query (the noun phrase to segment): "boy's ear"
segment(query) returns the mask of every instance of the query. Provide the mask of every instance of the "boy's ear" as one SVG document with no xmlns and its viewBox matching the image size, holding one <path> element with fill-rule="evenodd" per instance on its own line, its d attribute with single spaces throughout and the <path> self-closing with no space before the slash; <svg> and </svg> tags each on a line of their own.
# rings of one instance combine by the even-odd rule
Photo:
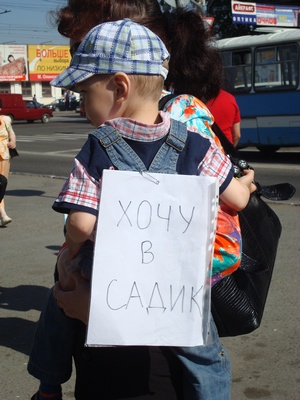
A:
<svg viewBox="0 0 300 400">
<path fill-rule="evenodd" d="M 116 101 L 121 102 L 122 102 L 127 99 L 129 94 L 130 88 L 130 81 L 128 75 L 122 72 L 118 72 L 114 74 L 115 93 L 115 97 Z"/>
</svg>

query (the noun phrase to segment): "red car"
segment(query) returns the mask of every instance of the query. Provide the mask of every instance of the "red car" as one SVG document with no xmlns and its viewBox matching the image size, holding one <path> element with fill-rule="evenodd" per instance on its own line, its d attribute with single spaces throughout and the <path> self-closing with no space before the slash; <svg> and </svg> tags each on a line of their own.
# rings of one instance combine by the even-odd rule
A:
<svg viewBox="0 0 300 400">
<path fill-rule="evenodd" d="M 12 121 L 17 120 L 27 120 L 28 123 L 32 123 L 36 120 L 40 120 L 44 123 L 48 123 L 53 115 L 53 111 L 44 107 L 30 107 L 32 102 L 28 102 L 24 101 L 21 94 L 0 94 L 0 114 L 10 116 Z"/>
</svg>

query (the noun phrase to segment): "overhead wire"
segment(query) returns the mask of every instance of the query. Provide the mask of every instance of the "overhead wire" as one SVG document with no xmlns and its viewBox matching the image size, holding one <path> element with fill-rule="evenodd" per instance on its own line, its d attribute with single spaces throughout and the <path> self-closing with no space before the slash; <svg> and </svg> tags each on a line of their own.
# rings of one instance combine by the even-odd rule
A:
<svg viewBox="0 0 300 400">
<path fill-rule="evenodd" d="M 4 11 L 9 11 L 11 12 L 0 15 L 0 43 L 11 41 L 20 44 L 32 44 L 39 43 L 46 40 L 59 43 L 67 43 L 67 41 L 59 35 L 54 27 L 50 26 L 47 20 L 47 14 L 49 10 L 54 10 L 59 6 L 63 6 L 66 1 L 58 0 L 39 0 L 34 2 L 30 1 L 23 2 L 10 1 L 12 2 L 1 1 L 0 8 L 0 14 Z M 22 24 L 11 22 L 11 13 L 21 10 L 24 16 L 23 22 Z M 38 18 L 26 18 L 28 14 L 32 12 L 42 14 L 43 14 L 45 25 L 37 25 Z M 10 14 L 10 17 L 5 17 Z"/>
</svg>

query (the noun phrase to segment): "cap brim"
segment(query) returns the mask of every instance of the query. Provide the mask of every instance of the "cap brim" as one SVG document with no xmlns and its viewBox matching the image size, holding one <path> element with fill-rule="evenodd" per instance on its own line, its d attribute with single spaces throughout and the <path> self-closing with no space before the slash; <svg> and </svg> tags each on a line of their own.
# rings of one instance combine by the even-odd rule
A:
<svg viewBox="0 0 300 400">
<path fill-rule="evenodd" d="M 50 85 L 57 87 L 65 88 L 74 90 L 74 86 L 78 83 L 83 81 L 95 75 L 95 73 L 89 72 L 75 68 L 69 67 L 50 82 Z"/>
</svg>

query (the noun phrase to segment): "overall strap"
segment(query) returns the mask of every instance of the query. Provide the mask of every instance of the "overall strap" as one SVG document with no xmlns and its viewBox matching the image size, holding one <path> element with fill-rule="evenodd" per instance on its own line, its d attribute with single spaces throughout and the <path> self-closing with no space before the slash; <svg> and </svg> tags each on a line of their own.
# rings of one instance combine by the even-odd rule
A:
<svg viewBox="0 0 300 400">
<path fill-rule="evenodd" d="M 120 170 L 146 171 L 147 170 L 144 164 L 140 158 L 126 142 L 122 137 L 120 133 L 113 127 L 107 126 L 103 126 L 90 133 L 95 136 L 96 136 L 106 151 L 113 165 Z"/>
<path fill-rule="evenodd" d="M 118 131 L 113 127 L 107 126 L 103 126 L 90 133 L 98 138 L 102 147 L 104 147 L 113 165 L 120 170 L 147 171 L 146 167 L 140 158 L 126 142 Z M 165 142 L 164 142 L 154 158 L 148 170 L 149 172 L 166 173 L 176 173 L 176 167 L 179 154 L 183 149 L 185 145 L 187 137 L 187 129 L 185 125 L 175 120 L 171 120 L 171 125 L 170 130 Z"/>
<path fill-rule="evenodd" d="M 160 172 L 173 174 L 176 173 L 176 169 L 178 158 L 180 153 L 184 148 L 186 143 L 187 137 L 187 129 L 186 125 L 178 121 L 171 119 L 171 123 L 170 130 L 165 142 L 162 145 L 152 162 L 148 170 L 150 172 L 154 172 L 158 173 Z"/>
</svg>

